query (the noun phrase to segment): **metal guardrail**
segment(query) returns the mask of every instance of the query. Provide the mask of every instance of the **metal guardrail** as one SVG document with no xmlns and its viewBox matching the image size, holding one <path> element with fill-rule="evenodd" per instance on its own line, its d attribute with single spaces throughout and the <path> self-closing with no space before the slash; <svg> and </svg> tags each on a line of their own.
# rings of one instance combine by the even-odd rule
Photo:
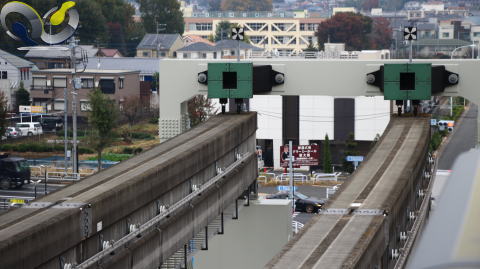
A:
<svg viewBox="0 0 480 269">
<path fill-rule="evenodd" d="M 297 234 L 302 228 L 303 230 L 304 225 L 303 223 L 296 221 L 293 220 L 292 223 L 292 228 L 294 233 Z"/>
<path fill-rule="evenodd" d="M 293 176 L 294 180 L 294 181 L 298 182 L 300 181 L 303 183 L 309 181 L 309 177 L 307 175 L 295 173 Z M 288 181 L 290 178 L 288 172 L 287 174 L 283 173 L 285 174 L 277 175 L 275 178 L 276 181 Z"/>
<path fill-rule="evenodd" d="M 338 181 L 338 176 L 342 173 L 338 172 L 334 172 L 336 173 L 318 173 L 314 174 L 314 180 L 317 181 L 321 180 L 330 181 Z"/>
<path fill-rule="evenodd" d="M 170 207 L 164 209 L 161 213 L 145 223 L 139 226 L 138 229 L 132 232 L 115 242 L 112 242 L 109 246 L 78 265 L 73 267 L 76 269 L 87 268 L 94 265 L 105 257 L 110 255 L 113 252 L 129 243 L 130 241 L 135 239 L 139 235 L 153 228 L 161 221 L 165 219 L 174 212 L 190 202 L 200 194 L 213 186 L 219 181 L 223 179 L 225 174 L 232 171 L 246 159 L 255 157 L 253 153 L 245 153 L 242 157 L 233 163 L 216 176 L 201 186 L 198 190 L 191 193 Z"/>
</svg>

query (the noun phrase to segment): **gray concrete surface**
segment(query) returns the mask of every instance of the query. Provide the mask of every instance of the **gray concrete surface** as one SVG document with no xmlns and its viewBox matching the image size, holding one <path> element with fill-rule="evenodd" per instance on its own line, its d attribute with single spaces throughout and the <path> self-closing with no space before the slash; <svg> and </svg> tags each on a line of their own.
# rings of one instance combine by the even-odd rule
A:
<svg viewBox="0 0 480 269">
<path fill-rule="evenodd" d="M 440 157 L 438 164 L 438 169 L 445 170 L 451 170 L 456 159 L 460 154 L 469 150 L 475 147 L 477 143 L 477 120 L 478 106 L 472 103 L 469 111 L 465 115 L 462 121 L 454 128 L 456 129 L 451 138 Z"/>
</svg>

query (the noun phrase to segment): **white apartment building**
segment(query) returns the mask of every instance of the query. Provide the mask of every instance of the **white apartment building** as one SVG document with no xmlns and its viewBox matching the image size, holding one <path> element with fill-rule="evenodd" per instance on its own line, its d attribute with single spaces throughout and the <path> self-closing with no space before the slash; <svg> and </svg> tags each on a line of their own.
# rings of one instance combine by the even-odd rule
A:
<svg viewBox="0 0 480 269">
<path fill-rule="evenodd" d="M 315 46 L 318 46 L 315 34 L 319 24 L 326 19 L 323 18 L 311 17 L 307 11 L 293 12 L 225 12 L 218 11 L 204 12 L 193 12 L 188 9 L 184 9 L 185 33 L 189 35 L 197 35 L 206 38 L 215 34 L 216 28 L 219 22 L 223 21 L 227 21 L 238 24 L 245 28 L 246 34 L 249 38 L 252 44 L 269 52 L 276 51 L 283 53 L 298 53 L 307 48 L 310 43 Z"/>
</svg>

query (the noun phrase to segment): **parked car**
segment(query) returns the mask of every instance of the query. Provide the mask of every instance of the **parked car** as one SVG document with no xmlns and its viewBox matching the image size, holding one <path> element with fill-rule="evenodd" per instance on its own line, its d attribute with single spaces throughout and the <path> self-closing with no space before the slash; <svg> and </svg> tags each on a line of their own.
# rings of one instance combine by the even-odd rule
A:
<svg viewBox="0 0 480 269">
<path fill-rule="evenodd" d="M 0 189 L 20 188 L 25 184 L 29 184 L 31 175 L 30 169 L 28 164 L 26 160 L 22 158 L 12 157 L 7 156 L 9 155 L 0 155 Z"/>
<path fill-rule="evenodd" d="M 15 127 L 7 127 L 6 132 L 6 134 L 5 132 L 7 138 L 15 138 L 21 136 L 21 130 L 19 128 Z"/>
<path fill-rule="evenodd" d="M 27 136 L 38 135 L 43 134 L 43 130 L 41 124 L 38 122 L 24 122 L 22 123 L 17 123 L 16 126 L 18 128 L 21 130 L 21 135 L 23 136 Z"/>
<path fill-rule="evenodd" d="M 307 196 L 303 194 L 298 192 L 294 192 L 295 207 L 295 211 L 311 213 L 316 213 L 322 208 L 325 203 L 325 201 L 321 200 L 317 200 L 313 198 Z M 287 192 L 278 192 L 280 193 L 272 194 L 267 196 L 266 199 L 288 199 L 289 197 L 289 193 Z"/>
<path fill-rule="evenodd" d="M 50 131 L 54 132 L 62 129 L 63 125 L 63 119 L 60 117 L 44 117 L 40 120 L 41 126 L 42 124 L 43 131 Z"/>
</svg>

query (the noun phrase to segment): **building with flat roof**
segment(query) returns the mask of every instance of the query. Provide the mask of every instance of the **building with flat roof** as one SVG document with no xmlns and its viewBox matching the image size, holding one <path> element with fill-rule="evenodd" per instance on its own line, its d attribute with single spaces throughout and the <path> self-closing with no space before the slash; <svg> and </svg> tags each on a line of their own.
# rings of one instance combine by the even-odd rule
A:
<svg viewBox="0 0 480 269">
<path fill-rule="evenodd" d="M 115 101 L 120 107 L 127 98 L 140 97 L 140 88 L 139 75 L 140 71 L 108 70 L 87 69 L 83 72 L 76 75 L 81 79 L 81 87 L 78 91 L 78 108 L 79 116 L 86 116 L 90 108 L 88 94 L 97 87 L 105 94 Z M 67 89 L 68 114 L 72 115 L 72 109 L 71 100 L 73 87 L 72 82 L 72 69 L 45 69 L 32 72 L 32 85 L 30 91 L 33 105 L 44 107 L 47 112 L 62 112 L 65 108 L 65 103 L 64 90 Z"/>
<path fill-rule="evenodd" d="M 307 48 L 310 43 L 315 46 L 318 46 L 315 34 L 319 24 L 326 19 L 312 16 L 306 11 L 290 12 L 246 12 L 213 11 L 209 12 L 184 12 L 185 30 L 184 34 L 191 35 L 197 35 L 206 38 L 215 34 L 217 25 L 222 21 L 227 21 L 238 24 L 245 28 L 245 34 L 249 37 L 251 44 L 267 51 L 268 52 L 277 51 L 285 53 L 298 53 Z"/>
</svg>

